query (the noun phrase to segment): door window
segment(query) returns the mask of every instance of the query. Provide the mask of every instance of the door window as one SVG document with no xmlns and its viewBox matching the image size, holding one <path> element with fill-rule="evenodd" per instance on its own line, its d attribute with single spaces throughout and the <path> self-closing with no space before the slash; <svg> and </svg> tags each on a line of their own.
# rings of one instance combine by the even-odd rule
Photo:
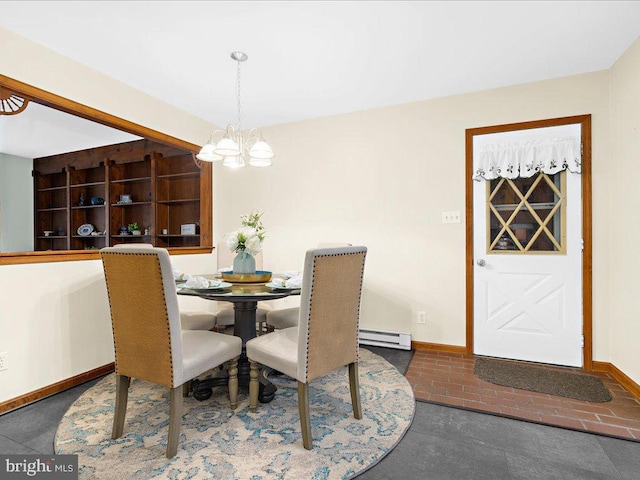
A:
<svg viewBox="0 0 640 480">
<path fill-rule="evenodd" d="M 564 171 L 552 175 L 541 173 L 532 177 L 515 179 L 499 178 L 487 182 L 487 217 L 489 224 L 488 232 L 487 253 L 524 254 L 564 254 L 566 250 L 565 217 L 566 213 L 566 172 Z"/>
</svg>

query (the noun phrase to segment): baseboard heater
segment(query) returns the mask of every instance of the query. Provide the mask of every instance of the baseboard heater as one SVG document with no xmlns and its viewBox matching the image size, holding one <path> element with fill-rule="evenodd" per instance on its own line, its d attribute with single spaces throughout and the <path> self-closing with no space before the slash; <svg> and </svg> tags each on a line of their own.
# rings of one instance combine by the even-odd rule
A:
<svg viewBox="0 0 640 480">
<path fill-rule="evenodd" d="M 382 330 L 360 329 L 359 332 L 359 343 L 361 344 L 385 347 L 398 349 L 409 350 L 411 349 L 411 336 L 409 333 L 397 332 Z"/>
</svg>

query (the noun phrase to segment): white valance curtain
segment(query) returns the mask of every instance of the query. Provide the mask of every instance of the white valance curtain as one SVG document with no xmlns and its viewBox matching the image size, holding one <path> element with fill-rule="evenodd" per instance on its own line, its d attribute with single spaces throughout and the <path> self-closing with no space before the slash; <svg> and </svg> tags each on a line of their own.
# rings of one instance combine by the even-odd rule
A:
<svg viewBox="0 0 640 480">
<path fill-rule="evenodd" d="M 511 179 L 531 177 L 539 172 L 554 174 L 565 169 L 575 173 L 581 173 L 581 157 L 580 138 L 573 136 L 553 139 L 532 140 L 484 145 L 474 151 L 474 168 L 473 179 L 479 181 L 483 179 L 490 180 L 501 177 Z"/>
</svg>

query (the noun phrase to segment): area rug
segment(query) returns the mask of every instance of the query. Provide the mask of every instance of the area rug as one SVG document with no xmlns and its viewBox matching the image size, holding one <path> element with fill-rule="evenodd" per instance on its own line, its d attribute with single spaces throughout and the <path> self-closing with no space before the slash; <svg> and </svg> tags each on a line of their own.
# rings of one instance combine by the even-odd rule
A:
<svg viewBox="0 0 640 480">
<path fill-rule="evenodd" d="M 133 380 L 131 384 L 124 434 L 120 439 L 111 440 L 115 393 L 115 375 L 107 376 L 77 399 L 62 419 L 55 437 L 55 453 L 60 454 L 78 454 L 79 477 L 83 479 L 199 479 L 203 478 L 255 480 L 292 479 L 346 479 L 354 477 L 377 463 L 401 440 L 414 418 L 415 400 L 411 386 L 398 370 L 378 355 L 361 348 L 359 368 L 363 419 L 353 419 L 347 368 L 340 369 L 309 384 L 309 400 L 314 448 L 310 451 L 303 449 L 298 412 L 297 382 L 285 376 L 269 377 L 279 388 L 272 403 L 259 404 L 255 414 L 249 411 L 247 390 L 240 388 L 238 408 L 233 412 L 229 406 L 227 388 L 216 388 L 211 399 L 200 402 L 190 397 L 184 399 L 183 417 L 178 453 L 171 460 L 165 457 L 169 410 L 168 389 L 146 382 Z"/>
<path fill-rule="evenodd" d="M 611 394 L 600 378 L 590 375 L 550 369 L 528 364 L 487 358 L 479 358 L 475 360 L 474 374 L 481 379 L 494 384 L 543 393 L 592 402 L 607 402 L 611 400 Z"/>
</svg>

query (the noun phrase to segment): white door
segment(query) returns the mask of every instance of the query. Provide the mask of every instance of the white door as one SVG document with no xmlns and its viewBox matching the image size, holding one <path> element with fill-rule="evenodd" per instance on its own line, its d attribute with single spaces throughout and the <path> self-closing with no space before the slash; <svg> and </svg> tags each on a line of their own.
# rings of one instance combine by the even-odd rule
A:
<svg viewBox="0 0 640 480">
<path fill-rule="evenodd" d="M 552 175 L 538 174 L 530 178 L 483 180 L 474 182 L 474 354 L 560 365 L 581 367 L 583 362 L 582 311 L 582 249 L 581 174 L 564 171 Z M 567 126 L 474 136 L 474 155 L 483 145 L 523 138 L 572 134 L 580 138 L 580 124 Z"/>
</svg>

